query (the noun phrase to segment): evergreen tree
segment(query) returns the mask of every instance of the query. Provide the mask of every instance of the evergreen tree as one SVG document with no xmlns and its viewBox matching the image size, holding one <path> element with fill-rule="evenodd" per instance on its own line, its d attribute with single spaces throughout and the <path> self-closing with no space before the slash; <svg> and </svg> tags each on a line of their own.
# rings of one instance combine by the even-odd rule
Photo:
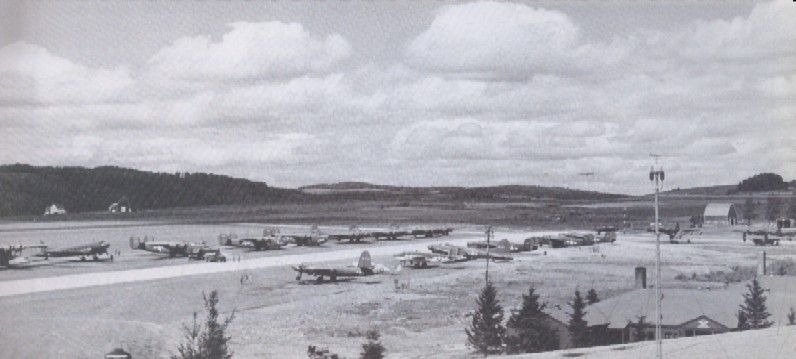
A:
<svg viewBox="0 0 796 359">
<path fill-rule="evenodd" d="M 536 293 L 532 285 L 527 295 L 523 295 L 523 302 L 520 310 L 512 314 L 508 321 L 507 326 L 510 335 L 506 337 L 507 352 L 511 354 L 518 353 L 532 353 L 548 351 L 559 349 L 558 341 L 559 339 L 555 329 L 550 327 L 546 321 L 549 316 L 543 311 L 546 305 L 538 302 L 539 297 Z"/>
<path fill-rule="evenodd" d="M 793 307 L 790 307 L 790 310 L 788 314 L 787 315 L 788 325 L 796 325 L 796 312 Z"/>
<path fill-rule="evenodd" d="M 744 315 L 749 329 L 757 329 L 770 327 L 773 323 L 767 320 L 771 314 L 767 312 L 765 291 L 760 285 L 757 279 L 753 279 L 751 284 L 747 284 L 748 293 L 744 294 L 744 302 L 740 308 Z"/>
<path fill-rule="evenodd" d="M 744 201 L 743 212 L 744 218 L 749 222 L 750 222 L 755 219 L 756 219 L 756 205 L 753 199 L 754 198 L 749 197 Z"/>
<path fill-rule="evenodd" d="M 600 302 L 600 300 L 597 293 L 595 289 L 591 288 L 587 293 L 587 298 L 586 298 L 589 305 L 592 305 L 596 303 Z"/>
<path fill-rule="evenodd" d="M 783 204 L 781 199 L 778 197 L 770 197 L 767 201 L 766 215 L 766 219 L 771 222 L 775 221 L 779 218 Z"/>
<path fill-rule="evenodd" d="M 231 338 L 225 335 L 225 331 L 234 318 L 235 311 L 221 323 L 219 321 L 219 314 L 216 307 L 218 303 L 218 295 L 216 290 L 212 290 L 208 296 L 203 293 L 204 306 L 207 313 L 206 319 L 204 325 L 200 325 L 197 320 L 197 313 L 193 312 L 193 321 L 192 326 L 183 325 L 184 335 L 185 342 L 179 345 L 178 349 L 179 355 L 172 356 L 172 359 L 228 359 L 232 357 L 232 353 L 228 347 L 228 343 Z"/>
<path fill-rule="evenodd" d="M 637 322 L 628 321 L 628 326 L 633 329 L 633 336 L 636 341 L 642 341 L 646 340 L 646 332 L 645 330 L 647 326 L 646 316 L 639 316 Z"/>
<path fill-rule="evenodd" d="M 575 292 L 575 297 L 573 301 L 570 305 L 573 311 L 568 322 L 568 329 L 574 345 L 576 347 L 585 347 L 589 345 L 588 334 L 588 325 L 584 318 L 587 313 L 584 311 L 585 305 L 580 293 L 577 289 Z"/>
<path fill-rule="evenodd" d="M 491 283 L 487 283 L 476 301 L 477 308 L 472 318 L 472 322 L 470 328 L 465 329 L 469 345 L 475 349 L 476 351 L 485 355 L 491 353 L 500 352 L 502 348 L 505 334 L 505 329 L 502 324 L 503 320 L 503 309 L 499 303 L 496 290 Z"/>
<path fill-rule="evenodd" d="M 791 197 L 791 199 L 788 206 L 787 214 L 787 218 L 792 219 L 796 219 L 796 197 Z"/>
<path fill-rule="evenodd" d="M 745 313 L 743 310 L 739 310 L 737 315 L 738 321 L 737 328 L 740 332 L 741 331 L 749 329 L 749 326 L 747 318 Z"/>
<path fill-rule="evenodd" d="M 367 337 L 368 342 L 362 345 L 363 350 L 360 355 L 360 359 L 380 359 L 384 358 L 385 349 L 383 345 L 379 342 L 380 336 L 378 330 L 371 330 L 367 332 L 366 339 Z"/>
</svg>

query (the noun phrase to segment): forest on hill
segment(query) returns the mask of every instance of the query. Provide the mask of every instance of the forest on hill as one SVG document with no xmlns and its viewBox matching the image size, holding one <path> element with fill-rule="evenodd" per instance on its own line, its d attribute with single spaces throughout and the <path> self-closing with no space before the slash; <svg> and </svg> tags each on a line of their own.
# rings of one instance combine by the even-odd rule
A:
<svg viewBox="0 0 796 359">
<path fill-rule="evenodd" d="M 111 203 L 125 201 L 135 210 L 229 204 L 259 204 L 299 200 L 303 195 L 295 190 L 270 187 L 265 183 L 206 173 L 157 173 L 110 166 L 93 168 L 75 167 L 40 167 L 21 164 L 0 166 L 0 216 L 42 214 L 46 206 L 55 203 L 63 205 L 68 212 L 106 211 Z"/>
<path fill-rule="evenodd" d="M 109 166 L 95 168 L 35 166 L 23 164 L 0 165 L 0 216 L 41 215 L 47 205 L 60 204 L 70 213 L 106 211 L 112 203 L 122 202 L 136 211 L 183 207 L 197 207 L 215 205 L 256 205 L 286 203 L 295 204 L 316 202 L 367 201 L 394 201 L 398 203 L 421 202 L 503 202 L 549 200 L 607 200 L 623 198 L 628 196 L 564 188 L 521 185 L 482 187 L 406 187 L 375 185 L 363 182 L 346 182 L 316 185 L 293 189 L 273 187 L 261 182 L 208 173 L 161 173 Z"/>
</svg>

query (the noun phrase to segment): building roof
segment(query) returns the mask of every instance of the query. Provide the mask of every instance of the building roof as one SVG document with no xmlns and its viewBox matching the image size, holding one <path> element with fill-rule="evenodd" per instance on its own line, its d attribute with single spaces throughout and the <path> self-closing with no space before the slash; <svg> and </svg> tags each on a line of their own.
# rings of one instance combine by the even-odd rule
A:
<svg viewBox="0 0 796 359">
<path fill-rule="evenodd" d="M 720 288 L 706 289 L 686 289 L 680 288 L 663 290 L 662 311 L 662 325 L 680 325 L 702 316 L 707 317 L 729 328 L 737 328 L 737 313 L 746 289 L 744 285 L 736 284 L 724 289 Z M 609 328 L 617 329 L 626 327 L 629 322 L 637 322 L 640 316 L 645 316 L 647 322 L 654 322 L 656 309 L 654 288 L 637 289 L 616 297 L 607 299 L 587 307 L 586 321 L 591 325 L 608 324 Z"/>
<path fill-rule="evenodd" d="M 730 211 L 734 209 L 733 203 L 709 203 L 705 208 L 704 213 L 704 217 L 727 217 Z"/>
</svg>

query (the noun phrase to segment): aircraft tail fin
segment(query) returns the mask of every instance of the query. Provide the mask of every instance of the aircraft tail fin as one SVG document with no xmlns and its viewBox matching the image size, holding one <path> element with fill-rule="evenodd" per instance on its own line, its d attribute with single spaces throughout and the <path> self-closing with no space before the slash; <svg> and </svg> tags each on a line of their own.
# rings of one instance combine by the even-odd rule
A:
<svg viewBox="0 0 796 359">
<path fill-rule="evenodd" d="M 358 265 L 356 266 L 362 269 L 367 269 L 369 270 L 373 268 L 371 257 L 368 251 L 366 250 L 367 251 L 363 251 L 359 258 Z"/>
</svg>

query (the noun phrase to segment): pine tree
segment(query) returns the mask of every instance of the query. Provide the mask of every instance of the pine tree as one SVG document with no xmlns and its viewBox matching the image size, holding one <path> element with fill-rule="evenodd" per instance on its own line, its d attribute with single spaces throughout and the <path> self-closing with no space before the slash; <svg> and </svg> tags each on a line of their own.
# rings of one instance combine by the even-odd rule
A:
<svg viewBox="0 0 796 359">
<path fill-rule="evenodd" d="M 491 283 L 487 283 L 476 301 L 477 308 L 473 316 L 470 328 L 465 329 L 467 336 L 468 344 L 478 352 L 485 355 L 487 354 L 501 351 L 505 334 L 505 329 L 502 324 L 503 320 L 503 310 L 497 299 L 497 294 L 496 290 Z"/>
<path fill-rule="evenodd" d="M 737 315 L 738 321 L 737 328 L 740 332 L 741 331 L 749 329 L 749 326 L 747 318 L 745 313 L 743 310 L 739 310 Z"/>
<path fill-rule="evenodd" d="M 767 312 L 765 291 L 760 285 L 757 279 L 753 279 L 751 284 L 747 284 L 748 293 L 744 294 L 744 302 L 741 306 L 741 311 L 745 316 L 749 329 L 757 329 L 770 327 L 773 323 L 767 320 L 771 314 Z"/>
<path fill-rule="evenodd" d="M 754 198 L 748 197 L 745 201 L 743 208 L 743 212 L 745 219 L 749 222 L 750 222 L 755 219 L 756 219 L 756 205 L 753 199 Z"/>
<path fill-rule="evenodd" d="M 787 212 L 787 218 L 792 219 L 796 219 L 796 197 L 791 197 L 790 203 L 789 203 Z"/>
<path fill-rule="evenodd" d="M 575 292 L 575 297 L 573 301 L 570 305 L 573 311 L 568 324 L 568 329 L 574 345 L 576 347 L 585 347 L 589 345 L 588 334 L 588 327 L 587 323 L 584 319 L 586 312 L 584 311 L 585 305 L 580 293 L 577 289 Z"/>
<path fill-rule="evenodd" d="M 779 218 L 783 203 L 779 197 L 770 197 L 767 202 L 766 215 L 766 219 L 771 222 L 775 221 Z"/>
<path fill-rule="evenodd" d="M 587 298 L 586 298 L 589 305 L 592 305 L 596 303 L 600 302 L 600 300 L 597 293 L 595 289 L 591 288 L 587 293 Z"/>
<path fill-rule="evenodd" d="M 360 355 L 360 359 L 380 359 L 384 358 L 385 349 L 383 345 L 379 342 L 380 336 L 378 330 L 371 330 L 367 332 L 366 339 L 367 337 L 368 342 L 362 345 L 363 350 Z"/>
<path fill-rule="evenodd" d="M 628 326 L 633 329 L 633 336 L 636 341 L 642 341 L 646 340 L 646 332 L 645 330 L 647 326 L 646 316 L 639 316 L 637 322 L 628 321 Z"/>
<path fill-rule="evenodd" d="M 548 315 L 543 311 L 546 305 L 538 302 L 539 297 L 531 285 L 527 295 L 523 295 L 523 302 L 521 308 L 509 318 L 507 325 L 508 330 L 511 334 L 506 337 L 507 352 L 511 354 L 520 353 L 532 353 L 548 351 L 559 349 L 559 339 L 555 329 L 550 327 L 546 322 Z"/>
<path fill-rule="evenodd" d="M 228 343 L 231 338 L 225 335 L 225 331 L 234 318 L 235 311 L 221 323 L 219 323 L 219 314 L 216 307 L 218 303 L 218 295 L 216 290 L 212 290 L 208 296 L 203 293 L 204 306 L 207 313 L 206 319 L 203 326 L 198 323 L 197 318 L 197 313 L 193 312 L 193 321 L 192 326 L 183 325 L 185 343 L 180 344 L 178 348 L 179 355 L 172 356 L 172 359 L 228 359 L 232 357 L 232 353 L 228 347 Z"/>
</svg>

